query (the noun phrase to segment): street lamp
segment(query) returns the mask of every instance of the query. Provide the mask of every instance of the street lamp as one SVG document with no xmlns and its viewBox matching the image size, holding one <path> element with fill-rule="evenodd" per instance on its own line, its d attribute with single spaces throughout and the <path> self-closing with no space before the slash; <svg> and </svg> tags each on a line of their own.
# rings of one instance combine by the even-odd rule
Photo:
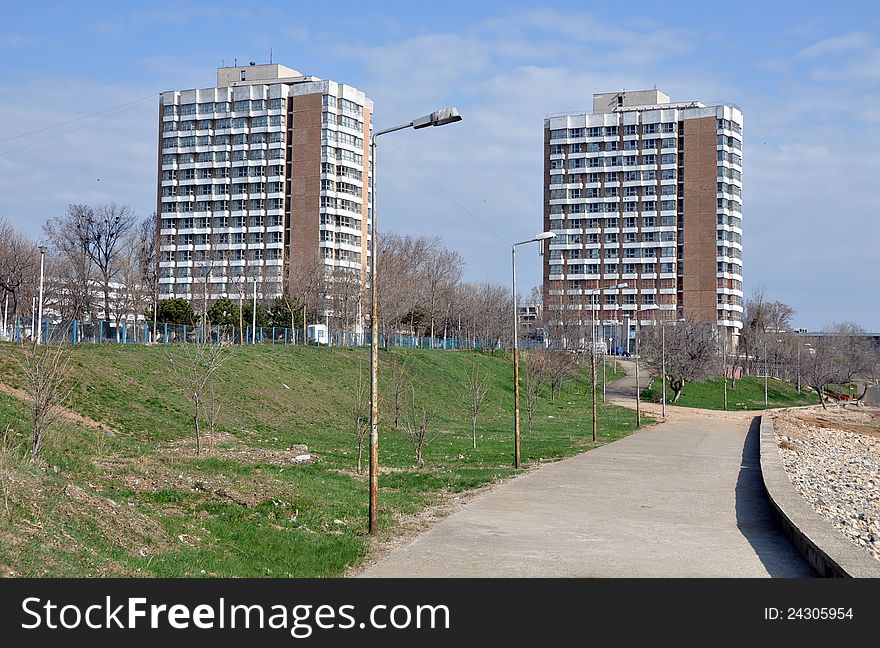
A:
<svg viewBox="0 0 880 648">
<path fill-rule="evenodd" d="M 661 415 L 665 420 L 666 414 L 666 381 L 665 348 L 665 326 L 662 317 L 658 315 L 655 322 L 659 319 L 661 328 L 661 389 L 662 393 L 661 402 Z M 645 305 L 641 310 L 659 311 L 660 308 L 658 304 Z M 638 334 L 636 342 L 638 350 Z M 639 408 L 637 404 L 637 413 Z M 637 365 L 637 373 L 638 371 L 638 363 Z M 639 398 L 637 393 L 637 399 Z M 637 328 L 638 330 L 638 321 Z"/>
<path fill-rule="evenodd" d="M 594 306 L 595 300 L 592 298 L 597 294 L 601 294 L 602 288 L 586 289 L 586 291 L 590 296 L 591 334 L 591 379 L 592 401 L 592 441 L 595 442 L 597 438 L 597 396 L 596 363 L 595 359 L 596 351 L 595 329 L 596 327 Z M 628 287 L 628 283 L 621 283 L 606 287 L 604 290 L 616 290 Z M 603 403 L 604 401 L 604 358 L 603 356 Z"/>
<path fill-rule="evenodd" d="M 39 245 L 40 257 L 40 273 L 39 296 L 38 319 L 38 330 L 36 339 L 36 343 L 40 344 L 42 340 L 43 299 L 44 283 L 44 260 L 47 249 L 45 245 Z"/>
<path fill-rule="evenodd" d="M 517 300 L 516 273 L 516 247 L 539 241 L 543 249 L 544 242 L 554 237 L 554 232 L 546 231 L 531 239 L 517 243 L 512 246 L 512 288 L 513 292 L 514 344 L 513 357 L 514 371 L 514 464 L 516 469 L 520 469 L 520 450 L 521 446 L 519 392 L 519 367 L 518 344 L 518 322 L 519 318 Z"/>
<path fill-rule="evenodd" d="M 441 109 L 407 123 L 375 132 L 371 138 L 372 172 L 372 202 L 370 254 L 371 312 L 371 416 L 369 459 L 369 533 L 373 534 L 378 532 L 378 422 L 379 418 L 378 405 L 378 311 L 376 266 L 377 260 L 377 215 L 376 204 L 378 169 L 377 162 L 377 139 L 381 135 L 409 128 L 418 129 L 430 126 L 441 126 L 459 121 L 461 117 L 456 107 Z"/>
<path fill-rule="evenodd" d="M 636 428 L 640 427 L 641 422 L 640 407 L 640 389 L 639 366 L 640 353 L 639 346 L 639 334 L 641 314 L 641 310 L 654 310 L 660 307 L 655 304 L 651 304 L 636 309 L 635 366 L 636 390 Z"/>
</svg>

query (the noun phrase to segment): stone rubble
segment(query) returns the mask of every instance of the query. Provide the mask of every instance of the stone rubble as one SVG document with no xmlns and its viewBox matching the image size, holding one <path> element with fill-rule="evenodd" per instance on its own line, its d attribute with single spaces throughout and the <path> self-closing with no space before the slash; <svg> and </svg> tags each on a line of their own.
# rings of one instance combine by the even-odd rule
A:
<svg viewBox="0 0 880 648">
<path fill-rule="evenodd" d="M 828 520 L 852 542 L 866 549 L 880 561 L 880 412 L 840 409 L 835 411 L 809 410 L 789 411 L 774 417 L 774 426 L 784 467 L 795 487 L 817 512 Z"/>
</svg>

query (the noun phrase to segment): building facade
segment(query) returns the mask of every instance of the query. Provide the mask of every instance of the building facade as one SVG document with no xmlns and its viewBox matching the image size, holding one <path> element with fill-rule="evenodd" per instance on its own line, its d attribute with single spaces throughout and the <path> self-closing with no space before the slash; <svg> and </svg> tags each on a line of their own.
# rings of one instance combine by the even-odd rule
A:
<svg viewBox="0 0 880 648">
<path fill-rule="evenodd" d="M 601 322 L 603 339 L 616 338 L 613 344 L 632 339 L 637 320 L 646 326 L 661 319 L 669 322 L 687 316 L 718 323 L 735 340 L 742 325 L 743 304 L 742 267 L 742 112 L 733 105 L 706 106 L 698 102 L 674 103 L 659 90 L 595 94 L 592 112 L 547 117 L 544 124 L 544 227 L 555 232 L 544 258 L 545 321 L 556 336 L 572 336 L 578 328 Z"/>
<path fill-rule="evenodd" d="M 157 207 L 161 238 L 160 275 L 162 297 L 210 300 L 251 296 L 256 282 L 258 296 L 267 300 L 295 288 L 296 277 L 309 266 L 321 266 L 330 274 L 347 271 L 363 283 L 370 230 L 370 122 L 373 104 L 361 91 L 347 85 L 306 75 L 282 65 L 253 65 L 218 68 L 216 87 L 165 92 L 160 95 Z"/>
</svg>

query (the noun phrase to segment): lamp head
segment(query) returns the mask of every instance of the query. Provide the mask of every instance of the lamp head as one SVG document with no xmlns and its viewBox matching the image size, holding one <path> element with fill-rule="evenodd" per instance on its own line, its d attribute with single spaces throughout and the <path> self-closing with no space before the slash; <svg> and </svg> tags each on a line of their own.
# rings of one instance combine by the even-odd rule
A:
<svg viewBox="0 0 880 648">
<path fill-rule="evenodd" d="M 462 118 L 457 107 L 450 107 L 436 110 L 429 115 L 418 118 L 413 121 L 413 128 L 418 129 L 430 126 L 442 126 L 454 122 L 461 121 Z"/>
</svg>

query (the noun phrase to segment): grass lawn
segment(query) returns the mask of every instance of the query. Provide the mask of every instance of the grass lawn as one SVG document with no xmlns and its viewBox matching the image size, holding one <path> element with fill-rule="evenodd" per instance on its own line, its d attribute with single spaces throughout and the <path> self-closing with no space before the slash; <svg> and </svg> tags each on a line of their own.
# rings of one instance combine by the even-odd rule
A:
<svg viewBox="0 0 880 648">
<path fill-rule="evenodd" d="M 676 405 L 686 407 L 722 410 L 723 406 L 723 380 L 719 377 L 702 382 L 685 383 L 683 391 Z M 764 379 L 756 377 L 744 377 L 737 380 L 734 389 L 732 381 L 728 380 L 728 410 L 764 410 Z M 802 393 L 798 394 L 795 386 L 785 381 L 770 379 L 768 383 L 768 398 L 769 408 L 788 407 L 819 404 L 815 392 L 802 388 Z M 661 402 L 661 385 L 659 378 L 655 378 L 648 387 L 643 390 L 643 397 L 650 402 Z M 673 393 L 667 383 L 667 398 L 671 400 Z"/>
<path fill-rule="evenodd" d="M 182 355 L 179 346 L 79 346 L 74 352 L 74 388 L 69 408 L 90 420 L 63 420 L 47 440 L 40 462 L 24 458 L 31 430 L 28 409 L 18 398 L 0 391 L 0 433 L 8 429 L 6 446 L 0 452 L 0 574 L 34 576 L 339 576 L 366 557 L 367 476 L 356 472 L 356 439 L 349 413 L 358 373 L 368 378 L 368 351 L 273 346 L 232 349 L 219 374 L 220 408 L 216 438 L 196 457 L 191 421 L 191 406 L 176 385 L 169 361 Z M 444 494 L 472 489 L 512 475 L 512 367 L 508 355 L 422 350 L 382 351 L 380 383 L 384 398 L 380 428 L 380 524 L 384 537 L 395 535 L 401 519 L 437 502 Z M 554 403 L 546 390 L 529 433 L 523 412 L 523 463 L 553 460 L 592 448 L 589 385 L 583 375 L 566 383 Z M 425 449 L 426 466 L 418 467 L 404 434 L 394 430 L 389 402 L 390 363 L 408 364 L 418 403 L 428 403 L 438 437 Z M 489 403 L 478 421 L 478 449 L 472 449 L 463 382 L 474 363 L 490 377 Z M 626 409 L 601 406 L 599 446 L 634 431 L 634 414 Z M 0 382 L 15 389 L 23 385 L 13 346 L 0 344 Z M 295 464 L 298 443 L 319 458 L 313 463 Z"/>
</svg>

